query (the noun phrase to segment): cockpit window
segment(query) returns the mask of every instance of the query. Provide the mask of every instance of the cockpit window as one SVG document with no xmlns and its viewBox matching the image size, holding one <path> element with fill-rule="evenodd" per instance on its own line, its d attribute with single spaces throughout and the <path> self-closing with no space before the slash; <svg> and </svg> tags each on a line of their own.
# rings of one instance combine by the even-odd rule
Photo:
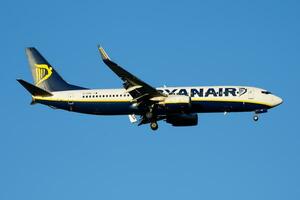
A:
<svg viewBox="0 0 300 200">
<path fill-rule="evenodd" d="M 261 91 L 261 93 L 266 94 L 273 94 L 271 92 L 267 91 Z"/>
</svg>

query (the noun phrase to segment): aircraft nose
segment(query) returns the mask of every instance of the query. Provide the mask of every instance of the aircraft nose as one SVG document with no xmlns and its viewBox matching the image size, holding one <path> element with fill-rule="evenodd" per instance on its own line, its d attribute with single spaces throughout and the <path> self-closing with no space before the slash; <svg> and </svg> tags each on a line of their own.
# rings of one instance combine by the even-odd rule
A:
<svg viewBox="0 0 300 200">
<path fill-rule="evenodd" d="M 277 96 L 274 96 L 273 98 L 274 106 L 277 106 L 283 103 L 283 99 Z"/>
</svg>

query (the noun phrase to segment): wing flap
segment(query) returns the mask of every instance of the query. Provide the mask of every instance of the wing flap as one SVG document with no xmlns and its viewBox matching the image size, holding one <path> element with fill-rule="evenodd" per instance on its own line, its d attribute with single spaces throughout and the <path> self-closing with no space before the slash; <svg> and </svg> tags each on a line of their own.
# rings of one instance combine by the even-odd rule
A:
<svg viewBox="0 0 300 200">
<path fill-rule="evenodd" d="M 143 86 L 137 85 L 135 86 L 130 87 L 125 91 L 130 92 L 137 89 L 141 88 Z"/>
</svg>

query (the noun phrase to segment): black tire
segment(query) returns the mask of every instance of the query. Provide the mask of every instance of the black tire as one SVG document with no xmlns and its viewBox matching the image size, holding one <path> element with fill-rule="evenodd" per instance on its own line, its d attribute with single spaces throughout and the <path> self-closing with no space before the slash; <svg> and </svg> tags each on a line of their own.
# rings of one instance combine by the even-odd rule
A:
<svg viewBox="0 0 300 200">
<path fill-rule="evenodd" d="M 150 124 L 150 128 L 153 130 L 157 130 L 158 129 L 158 125 L 157 122 L 151 122 Z"/>
</svg>

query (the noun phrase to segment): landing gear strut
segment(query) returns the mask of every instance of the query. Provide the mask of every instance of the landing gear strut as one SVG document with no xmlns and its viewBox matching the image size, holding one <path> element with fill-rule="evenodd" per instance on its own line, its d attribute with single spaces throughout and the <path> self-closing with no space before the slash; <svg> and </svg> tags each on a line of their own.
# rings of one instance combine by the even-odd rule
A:
<svg viewBox="0 0 300 200">
<path fill-rule="evenodd" d="M 258 115 L 254 115 L 253 118 L 253 119 L 255 122 L 258 121 L 259 117 Z"/>
<path fill-rule="evenodd" d="M 150 128 L 153 130 L 157 130 L 158 129 L 158 125 L 156 121 L 150 123 Z"/>
<path fill-rule="evenodd" d="M 265 113 L 269 110 L 265 109 L 258 109 L 260 110 L 255 110 L 255 116 L 254 114 L 253 119 L 255 122 L 258 121 L 259 117 L 259 114 Z"/>
<path fill-rule="evenodd" d="M 153 117 L 153 113 L 154 112 L 150 111 L 148 112 L 147 112 L 145 116 L 146 116 L 147 119 L 152 119 Z"/>
</svg>

